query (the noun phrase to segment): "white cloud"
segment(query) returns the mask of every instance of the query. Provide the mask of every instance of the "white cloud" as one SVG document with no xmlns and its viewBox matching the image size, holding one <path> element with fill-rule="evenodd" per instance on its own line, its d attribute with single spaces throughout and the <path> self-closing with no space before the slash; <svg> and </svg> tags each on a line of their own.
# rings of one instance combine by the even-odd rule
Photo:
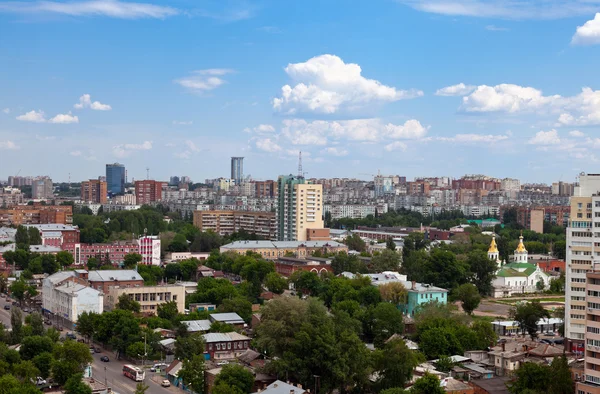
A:
<svg viewBox="0 0 600 394">
<path fill-rule="evenodd" d="M 192 125 L 193 123 L 193 121 L 174 121 L 176 120 L 172 121 L 172 124 L 175 125 Z"/>
<path fill-rule="evenodd" d="M 87 108 L 91 108 L 92 110 L 107 111 L 112 109 L 111 105 L 101 103 L 97 101 L 92 102 L 90 94 L 83 94 L 79 99 L 79 103 L 75 104 L 73 108 L 80 109 Z"/>
<path fill-rule="evenodd" d="M 430 13 L 453 16 L 512 19 L 558 19 L 581 15 L 586 15 L 597 11 L 599 0 L 537 0 L 517 1 L 495 0 L 396 0 L 399 2 L 421 11 Z"/>
<path fill-rule="evenodd" d="M 234 70 L 228 69 L 206 69 L 193 71 L 190 76 L 174 80 L 174 82 L 194 93 L 203 93 L 214 89 L 226 83 L 226 81 L 220 77 L 234 72 Z"/>
<path fill-rule="evenodd" d="M 43 111 L 39 110 L 39 111 L 32 110 L 22 115 L 17 116 L 16 119 L 22 121 L 38 123 L 42 123 L 46 122 L 45 116 Z"/>
<path fill-rule="evenodd" d="M 584 137 L 585 135 L 584 133 L 578 130 L 574 130 L 569 132 L 569 135 L 573 137 Z"/>
<path fill-rule="evenodd" d="M 47 136 L 37 135 L 36 133 L 36 139 L 40 141 L 45 141 L 54 140 L 57 138 L 54 136 Z"/>
<path fill-rule="evenodd" d="M 257 126 L 252 128 L 246 128 L 245 127 L 243 131 L 248 133 L 265 134 L 274 133 L 275 129 L 272 125 L 268 124 L 261 124 Z"/>
<path fill-rule="evenodd" d="M 485 28 L 486 30 L 491 31 L 509 31 L 510 29 L 504 27 L 500 27 L 493 25 L 487 25 Z"/>
<path fill-rule="evenodd" d="M 176 146 L 177 145 L 171 142 L 169 142 L 165 144 L 166 147 L 170 147 L 171 148 Z"/>
<path fill-rule="evenodd" d="M 322 154 L 325 154 L 339 157 L 346 156 L 349 154 L 348 150 L 342 148 L 334 147 L 329 147 L 321 151 Z"/>
<path fill-rule="evenodd" d="M 70 154 L 72 156 L 78 157 L 82 155 L 82 152 L 78 150 L 74 150 L 76 151 L 71 151 Z"/>
<path fill-rule="evenodd" d="M 128 157 L 132 152 L 136 151 L 151 150 L 152 148 L 152 141 L 145 141 L 140 144 L 125 144 L 117 145 L 113 147 L 113 155 L 119 158 Z"/>
<path fill-rule="evenodd" d="M 13 141 L 7 140 L 5 141 L 0 141 L 0 150 L 16 150 L 20 149 L 20 147 L 16 145 Z"/>
<path fill-rule="evenodd" d="M 11 110 L 9 108 L 5 108 L 1 111 L 5 114 L 10 114 Z"/>
<path fill-rule="evenodd" d="M 553 129 L 549 131 L 541 131 L 537 132 L 535 136 L 530 139 L 528 143 L 534 145 L 558 145 L 562 142 L 559 136 L 557 131 Z"/>
<path fill-rule="evenodd" d="M 450 86 L 439 89 L 436 91 L 435 95 L 440 96 L 464 96 L 470 93 L 477 88 L 476 86 L 470 85 L 465 85 L 464 83 L 460 83 L 455 85 Z"/>
<path fill-rule="evenodd" d="M 258 138 L 260 139 L 256 139 L 255 144 L 258 149 L 264 151 L 273 153 L 274 152 L 278 152 L 282 151 L 281 145 L 280 147 L 277 143 L 277 142 L 270 138 Z"/>
<path fill-rule="evenodd" d="M 583 25 L 577 27 L 576 32 L 572 38 L 571 44 L 576 45 L 591 45 L 600 44 L 600 13 L 596 13 L 594 19 L 588 21 Z"/>
<path fill-rule="evenodd" d="M 185 144 L 190 151 L 195 152 L 199 152 L 202 150 L 196 146 L 194 142 L 190 140 L 186 140 L 185 143 Z"/>
<path fill-rule="evenodd" d="M 346 63 L 338 56 L 326 54 L 314 57 L 303 63 L 288 64 L 285 71 L 294 82 L 295 86 L 286 85 L 282 87 L 281 97 L 273 99 L 273 107 L 275 111 L 287 114 L 307 113 L 330 114 L 337 113 L 343 110 L 356 110 L 375 103 L 390 102 L 422 96 L 424 92 L 415 90 L 405 91 L 384 85 L 376 80 L 363 77 L 361 68 L 358 64 Z"/>
<path fill-rule="evenodd" d="M 563 108 L 566 112 L 561 114 L 558 120 L 560 125 L 579 126 L 596 125 L 600 124 L 600 90 L 595 91 L 588 87 L 584 87 L 579 95 L 568 98 Z"/>
<path fill-rule="evenodd" d="M 559 105 L 565 101 L 561 96 L 557 95 L 551 96 L 544 96 L 540 90 L 530 87 L 524 87 L 512 84 L 502 84 L 494 86 L 480 85 L 471 94 L 463 98 L 462 109 L 467 112 L 505 112 L 510 113 L 525 112 L 529 112 L 546 109 L 550 106 Z"/>
<path fill-rule="evenodd" d="M 400 150 L 404 151 L 407 149 L 407 145 L 404 143 L 400 141 L 395 141 L 391 143 L 386 145 L 384 148 L 388 152 Z"/>
<path fill-rule="evenodd" d="M 70 16 L 103 16 L 124 19 L 135 19 L 148 18 L 161 19 L 178 14 L 180 10 L 170 7 L 144 3 L 127 2 L 116 0 L 89 0 L 87 1 L 75 1 L 67 2 L 45 1 L 20 2 L 16 1 L 0 3 L 0 12 L 21 13 L 25 14 L 42 13 L 49 13 L 60 14 Z"/>
<path fill-rule="evenodd" d="M 73 115 L 69 113 L 70 114 L 58 114 L 52 118 L 48 120 L 49 123 L 62 124 L 79 123 L 79 120 L 77 116 L 73 116 Z"/>
<path fill-rule="evenodd" d="M 443 141 L 468 144 L 473 143 L 492 143 L 507 140 L 511 134 L 502 135 L 480 134 L 471 133 L 469 134 L 458 134 L 452 137 L 439 137 L 435 138 L 436 140 Z"/>
</svg>

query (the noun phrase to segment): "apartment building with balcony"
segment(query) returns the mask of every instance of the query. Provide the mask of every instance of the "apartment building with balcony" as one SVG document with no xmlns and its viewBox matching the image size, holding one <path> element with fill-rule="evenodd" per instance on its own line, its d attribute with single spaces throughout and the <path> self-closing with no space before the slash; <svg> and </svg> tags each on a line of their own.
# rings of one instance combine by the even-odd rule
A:
<svg viewBox="0 0 600 394">
<path fill-rule="evenodd" d="M 314 184 L 306 183 L 305 177 L 297 176 L 299 177 L 291 176 L 280 176 L 278 179 L 278 189 L 277 220 L 278 232 L 277 239 L 280 241 L 303 241 L 307 240 L 307 230 L 324 228 L 323 213 L 323 189 L 321 184 Z"/>
<path fill-rule="evenodd" d="M 113 310 L 118 302 L 119 297 L 124 294 L 130 297 L 131 299 L 140 303 L 142 313 L 150 315 L 157 315 L 158 306 L 171 301 L 175 302 L 179 313 L 185 313 L 185 286 L 176 284 L 174 285 L 141 286 L 124 287 L 118 286 L 110 287 L 106 293 L 105 302 L 105 310 Z"/>
<path fill-rule="evenodd" d="M 205 231 L 210 230 L 221 235 L 226 235 L 243 230 L 249 233 L 253 233 L 266 239 L 272 240 L 276 240 L 277 234 L 277 229 L 276 214 L 273 212 L 257 212 L 229 210 L 210 210 L 208 211 L 194 211 L 193 218 L 193 224 L 201 231 Z"/>
<path fill-rule="evenodd" d="M 586 295 L 586 304 L 585 309 L 580 312 L 586 316 L 585 325 L 584 370 L 584 374 L 580 381 L 576 382 L 576 392 L 587 394 L 600 394 L 600 271 L 595 271 L 586 273 L 586 281 L 585 285 Z"/>
</svg>

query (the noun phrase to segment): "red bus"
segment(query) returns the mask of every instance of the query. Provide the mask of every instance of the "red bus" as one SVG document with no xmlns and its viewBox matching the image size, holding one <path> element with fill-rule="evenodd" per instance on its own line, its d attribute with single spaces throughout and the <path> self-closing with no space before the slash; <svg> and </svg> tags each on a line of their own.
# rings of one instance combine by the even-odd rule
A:
<svg viewBox="0 0 600 394">
<path fill-rule="evenodd" d="M 124 365 L 123 368 L 123 375 L 133 380 L 138 381 L 143 381 L 145 377 L 145 372 L 141 369 L 135 366 L 131 365 Z"/>
</svg>

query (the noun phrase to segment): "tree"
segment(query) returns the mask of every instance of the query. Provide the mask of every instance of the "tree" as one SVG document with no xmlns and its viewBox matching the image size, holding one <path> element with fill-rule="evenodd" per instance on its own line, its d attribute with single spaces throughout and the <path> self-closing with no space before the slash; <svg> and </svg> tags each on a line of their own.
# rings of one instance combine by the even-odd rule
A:
<svg viewBox="0 0 600 394">
<path fill-rule="evenodd" d="M 455 293 L 456 298 L 460 301 L 463 309 L 467 314 L 471 315 L 475 309 L 480 305 L 481 297 L 477 288 L 474 284 L 466 283 L 456 288 Z"/>
<path fill-rule="evenodd" d="M 78 318 L 76 330 L 81 334 L 89 338 L 93 335 L 95 331 L 100 319 L 100 315 L 93 313 L 87 312 L 83 312 Z M 117 308 L 119 308 L 118 304 L 117 302 Z"/>
<path fill-rule="evenodd" d="M 56 260 L 56 259 L 55 255 L 49 254 L 45 254 L 41 256 L 42 268 L 44 273 L 52 274 L 57 272 L 60 268 L 59 264 Z"/>
<path fill-rule="evenodd" d="M 549 318 L 550 316 L 549 312 L 545 309 L 537 299 L 530 302 L 522 302 L 517 304 L 509 313 L 510 317 L 517 321 L 523 333 L 527 332 L 530 336 L 532 340 L 537 337 L 537 332 L 538 328 L 537 323 L 541 318 Z"/>
<path fill-rule="evenodd" d="M 434 375 L 427 372 L 420 378 L 419 378 L 411 388 L 410 393 L 413 394 L 445 394 L 446 392 L 442 386 L 440 380 Z"/>
<path fill-rule="evenodd" d="M 205 367 L 204 362 L 204 356 L 200 354 L 201 355 L 194 355 L 191 359 L 187 359 L 183 361 L 182 367 L 179 372 L 177 377 L 181 378 L 186 385 L 191 387 L 193 391 L 199 394 L 203 392 L 204 386 L 204 371 Z"/>
<path fill-rule="evenodd" d="M 65 391 L 65 394 L 91 394 L 92 392 L 91 387 L 82 381 L 82 374 L 75 374 L 68 379 L 64 387 Z"/>
<path fill-rule="evenodd" d="M 205 350 L 205 344 L 203 338 L 200 334 L 189 334 L 187 335 L 178 337 L 178 338 L 175 344 L 175 349 L 174 353 L 176 358 L 182 361 L 187 360 L 192 360 L 194 356 L 203 354 Z"/>
<path fill-rule="evenodd" d="M 125 255 L 123 260 L 124 268 L 129 269 L 133 268 L 142 261 L 142 257 L 140 254 L 136 253 L 130 253 L 126 255 Z"/>
<path fill-rule="evenodd" d="M 396 387 L 394 388 L 387 389 L 380 391 L 380 394 L 408 394 L 411 392 L 403 389 L 403 388 Z"/>
<path fill-rule="evenodd" d="M 55 381 L 60 385 L 65 384 L 70 377 L 83 371 L 86 366 L 93 361 L 93 359 L 87 346 L 81 343 L 73 341 L 65 341 L 64 343 L 55 345 L 53 353 L 54 357 L 54 361 L 52 365 L 52 375 Z"/>
<path fill-rule="evenodd" d="M 252 318 L 252 303 L 246 299 L 241 297 L 235 297 L 231 299 L 225 299 L 222 304 L 218 307 L 219 312 L 225 313 L 230 312 L 235 312 L 247 322 L 250 322 Z"/>
<path fill-rule="evenodd" d="M 185 235 L 181 234 L 176 234 L 173 238 L 168 244 L 167 249 L 170 252 L 184 252 L 188 251 L 188 244 Z"/>
<path fill-rule="evenodd" d="M 496 344 L 497 339 L 497 335 L 492 325 L 489 321 L 479 320 L 473 322 L 471 326 L 471 330 L 475 333 L 477 341 L 477 348 L 482 349 L 482 350 L 492 346 Z"/>
<path fill-rule="evenodd" d="M 141 382 L 136 384 L 136 389 L 134 393 L 135 394 L 145 394 L 146 392 L 149 388 L 145 383 Z"/>
<path fill-rule="evenodd" d="M 465 279 L 469 268 L 466 262 L 457 259 L 455 254 L 451 251 L 443 248 L 433 248 L 430 254 L 429 264 L 425 277 L 425 282 L 430 283 L 436 286 L 447 289 L 453 289 L 466 282 Z"/>
<path fill-rule="evenodd" d="M 34 364 L 38 369 L 41 377 L 45 379 L 50 375 L 50 371 L 53 360 L 52 354 L 48 352 L 44 352 L 35 356 L 32 360 Z"/>
<path fill-rule="evenodd" d="M 39 376 L 40 372 L 33 362 L 28 360 L 24 360 L 19 363 L 13 366 L 14 374 L 24 382 L 28 382 L 35 378 L 35 377 Z"/>
<path fill-rule="evenodd" d="M 317 295 L 321 287 L 321 280 L 316 272 L 297 271 L 292 274 L 290 278 L 290 282 L 294 284 L 294 288 L 300 293 L 310 295 Z"/>
<path fill-rule="evenodd" d="M 386 248 L 393 251 L 396 251 L 396 245 L 392 238 L 390 236 L 386 241 Z"/>
<path fill-rule="evenodd" d="M 392 336 L 394 334 L 398 334 L 402 333 L 404 327 L 403 318 L 403 314 L 398 309 L 395 304 L 387 303 L 379 303 L 373 311 L 373 338 L 375 346 L 379 348 L 383 346 L 385 340 Z"/>
<path fill-rule="evenodd" d="M 561 240 L 554 242 L 552 246 L 552 252 L 554 256 L 558 259 L 565 260 L 566 258 L 566 241 L 562 240 Z"/>
<path fill-rule="evenodd" d="M 54 344 L 50 338 L 41 336 L 34 335 L 34 336 L 25 337 L 22 341 L 21 347 L 19 351 L 22 359 L 27 360 L 31 360 L 37 355 L 45 352 L 49 352 L 48 353 L 53 351 Z"/>
<path fill-rule="evenodd" d="M 376 367 L 379 372 L 377 384 L 380 389 L 385 389 L 397 387 L 404 387 L 410 380 L 413 373 L 413 369 L 417 366 L 418 362 L 414 352 L 407 347 L 403 339 L 398 338 L 389 340 L 385 345 L 382 351 L 376 353 Z"/>
<path fill-rule="evenodd" d="M 275 272 L 270 272 L 265 279 L 265 287 L 270 291 L 276 294 L 281 294 L 288 288 L 288 284 L 287 280 Z"/>
<path fill-rule="evenodd" d="M 19 279 L 14 282 L 13 283 L 10 287 L 10 291 L 12 296 L 22 304 L 26 296 L 28 286 L 24 280 L 23 279 Z"/>
<path fill-rule="evenodd" d="M 399 254 L 394 251 L 389 249 L 385 249 L 379 254 L 375 256 L 371 259 L 371 264 L 373 272 L 393 271 L 397 271 L 400 265 L 401 257 Z"/>
<path fill-rule="evenodd" d="M 157 315 L 161 318 L 168 320 L 172 320 L 179 314 L 177 304 L 175 301 L 170 301 L 165 303 L 158 305 L 157 310 Z"/>
<path fill-rule="evenodd" d="M 30 245 L 41 245 L 42 243 L 42 239 L 40 233 L 38 229 L 34 227 L 30 227 L 27 229 L 28 235 L 29 246 Z"/>
<path fill-rule="evenodd" d="M 353 233 L 346 238 L 345 242 L 348 247 L 348 250 L 352 250 L 360 252 L 362 252 L 366 250 L 366 244 L 357 233 Z"/>
<path fill-rule="evenodd" d="M 131 297 L 127 294 L 124 293 L 118 297 L 118 301 L 116 305 L 115 304 L 116 309 L 118 309 L 127 310 L 135 313 L 139 313 L 141 309 L 140 303 L 136 301 Z M 159 307 L 160 309 L 160 304 Z"/>
<path fill-rule="evenodd" d="M 74 260 L 73 255 L 67 251 L 61 251 L 56 254 L 56 261 L 64 268 L 69 266 L 73 264 Z"/>
<path fill-rule="evenodd" d="M 254 382 L 254 377 L 252 373 L 242 366 L 237 364 L 229 364 L 224 366 L 215 379 L 215 386 L 222 382 L 225 383 L 231 387 L 236 387 L 241 390 L 242 393 L 251 393 Z"/>
<path fill-rule="evenodd" d="M 550 375 L 552 378 L 550 381 L 549 394 L 574 394 L 575 390 L 574 389 L 575 385 L 573 381 L 567 358 L 566 358 L 564 354 L 560 357 L 555 357 L 550 365 Z"/>
<path fill-rule="evenodd" d="M 13 344 L 17 344 L 21 341 L 23 334 L 23 319 L 21 310 L 18 308 L 12 308 L 11 311 L 11 325 L 12 329 L 11 334 L 11 340 Z"/>
<path fill-rule="evenodd" d="M 15 241 L 17 249 L 29 250 L 29 244 L 30 246 L 29 239 L 29 234 L 27 228 L 21 225 L 19 225 L 16 232 L 15 237 Z"/>
<path fill-rule="evenodd" d="M 531 393 L 546 393 L 548 390 L 549 382 L 554 378 L 550 374 L 551 372 L 548 366 L 528 362 L 522 364 L 515 372 L 515 379 L 508 386 L 510 393 L 519 394 L 526 392 L 526 390 L 530 390 Z"/>
<path fill-rule="evenodd" d="M 235 386 L 231 386 L 224 382 L 219 382 L 219 384 L 215 385 L 212 390 L 212 394 L 245 394 L 245 393 Z"/>
<path fill-rule="evenodd" d="M 134 342 L 128 345 L 126 349 L 126 354 L 131 358 L 138 359 L 143 358 L 147 356 L 146 351 L 147 353 L 147 345 L 140 341 L 136 342 Z"/>
<path fill-rule="evenodd" d="M 408 294 L 407 290 L 403 284 L 399 282 L 391 282 L 379 286 L 379 290 L 381 294 L 382 299 L 386 301 L 390 302 L 395 305 L 401 305 L 406 304 Z"/>
<path fill-rule="evenodd" d="M 454 367 L 454 363 L 450 357 L 445 355 L 441 355 L 436 363 L 436 369 L 441 372 L 450 372 L 450 370 Z"/>
<path fill-rule="evenodd" d="M 495 273 L 497 269 L 497 264 L 494 260 L 489 259 L 486 252 L 481 250 L 474 250 L 468 254 L 467 261 L 471 275 L 471 281 L 477 288 L 482 295 L 491 295 L 492 289 L 492 282 L 495 277 Z"/>
<path fill-rule="evenodd" d="M 87 261 L 87 266 L 88 270 L 93 270 L 98 268 L 99 267 L 99 263 L 97 258 L 95 257 L 89 257 Z"/>
</svg>

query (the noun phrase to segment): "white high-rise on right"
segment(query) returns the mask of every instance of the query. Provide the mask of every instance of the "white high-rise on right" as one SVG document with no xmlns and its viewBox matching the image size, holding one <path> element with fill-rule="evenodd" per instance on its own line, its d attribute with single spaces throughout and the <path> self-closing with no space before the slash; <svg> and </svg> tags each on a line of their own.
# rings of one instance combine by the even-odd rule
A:
<svg viewBox="0 0 600 394">
<path fill-rule="evenodd" d="M 586 303 L 586 273 L 596 270 L 600 270 L 600 174 L 586 174 L 582 173 L 579 177 L 579 185 L 574 188 L 574 193 L 570 200 L 570 215 L 569 226 L 566 231 L 566 265 L 565 304 L 565 335 L 567 351 L 583 355 L 585 347 L 586 319 L 586 312 L 588 307 Z"/>
</svg>

